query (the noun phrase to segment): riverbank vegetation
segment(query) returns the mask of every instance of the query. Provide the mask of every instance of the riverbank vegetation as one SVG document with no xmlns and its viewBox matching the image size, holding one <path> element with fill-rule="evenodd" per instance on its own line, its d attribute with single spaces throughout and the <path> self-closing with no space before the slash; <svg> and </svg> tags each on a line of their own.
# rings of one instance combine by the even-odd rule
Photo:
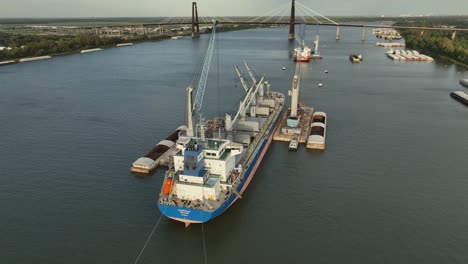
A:
<svg viewBox="0 0 468 264">
<path fill-rule="evenodd" d="M 0 32 L 0 46 L 6 47 L 0 51 L 0 61 L 7 60 L 14 60 L 27 57 L 32 57 L 50 55 L 59 55 L 78 52 L 84 49 L 101 48 L 110 47 L 120 43 L 129 42 L 133 42 L 156 41 L 170 38 L 170 35 L 137 35 L 121 37 L 114 37 L 93 35 L 89 34 L 81 35 L 60 35 L 18 34 L 4 33 Z M 242 30 L 260 27 L 257 25 L 230 25 L 218 27 L 218 32 L 224 32 Z M 187 36 L 192 35 L 190 31 L 178 32 L 177 35 L 182 35 Z M 203 33 L 208 33 L 212 31 L 208 29 Z"/>
<path fill-rule="evenodd" d="M 454 39 L 452 39 L 453 31 L 429 30 L 406 30 L 399 30 L 400 33 L 404 38 L 406 42 L 406 47 L 410 49 L 416 49 L 424 53 L 442 60 L 447 60 L 468 67 L 468 32 L 457 32 Z M 464 19 L 457 20 L 455 19 L 445 19 L 447 20 L 429 21 L 411 21 L 399 22 L 394 25 L 401 26 L 435 27 L 459 28 L 468 28 L 468 20 Z"/>
<path fill-rule="evenodd" d="M 119 43 L 128 42 L 154 41 L 167 38 L 165 35 L 161 36 L 157 35 L 153 36 L 137 36 L 129 38 L 113 37 L 101 37 L 94 35 L 61 36 L 55 35 L 27 35 L 0 33 L 0 46 L 8 47 L 12 49 L 3 49 L 0 53 L 0 61 L 5 60 L 9 60 L 27 57 L 31 57 L 49 55 L 55 55 L 78 52 L 84 49 L 99 48 L 114 46 Z"/>
</svg>

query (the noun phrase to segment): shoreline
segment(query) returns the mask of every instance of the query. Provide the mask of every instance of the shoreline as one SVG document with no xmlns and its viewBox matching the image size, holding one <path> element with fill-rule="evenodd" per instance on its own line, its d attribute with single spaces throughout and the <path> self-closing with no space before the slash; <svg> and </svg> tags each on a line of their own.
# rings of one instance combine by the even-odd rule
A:
<svg viewBox="0 0 468 264">
<path fill-rule="evenodd" d="M 160 35 L 153 39 L 149 38 L 145 39 L 125 39 L 125 42 L 112 44 L 113 45 L 106 45 L 98 47 L 84 47 L 77 50 L 69 51 L 69 52 L 46 54 L 42 56 L 38 56 L 19 58 L 7 59 L 4 61 L 0 61 L 0 67 L 10 65 L 27 62 L 26 61 L 22 62 L 20 61 L 24 59 L 29 59 L 39 57 L 48 56 L 52 57 L 50 59 L 57 57 L 75 54 L 80 54 L 82 50 L 95 49 L 99 48 L 103 50 L 111 48 L 121 48 L 127 46 L 120 46 L 122 47 L 116 46 L 123 43 L 130 42 L 137 44 L 149 42 L 157 42 L 165 40 L 169 40 L 175 36 L 191 37 L 191 32 L 177 35 Z M 246 30 L 250 29 L 261 28 L 262 27 L 257 25 L 251 27 L 247 26 L 241 27 L 235 27 L 223 28 L 216 33 L 222 33 L 236 31 Z M 211 31 L 206 32 L 200 32 L 200 35 L 205 34 L 211 33 Z"/>
<path fill-rule="evenodd" d="M 52 57 L 48 59 L 54 59 L 52 58 L 76 54 L 83 54 L 81 53 L 83 50 L 96 49 L 101 49 L 103 50 L 113 48 L 119 48 L 128 47 L 126 46 L 116 46 L 122 43 L 117 43 L 118 44 L 99 46 L 101 47 L 87 48 L 80 48 L 80 49 L 67 52 L 47 54 L 43 56 L 25 57 L 20 58 L 8 59 L 5 61 L 0 61 L 0 67 L 10 65 L 22 63 L 27 62 L 36 61 L 38 60 L 24 61 L 20 61 L 26 59 L 31 59 L 49 56 L 50 57 Z M 160 37 L 161 38 L 150 40 L 152 39 L 139 40 L 135 40 L 129 39 L 132 43 L 137 44 L 147 42 L 158 42 L 164 40 L 170 39 L 172 37 L 168 35 L 164 35 Z M 122 42 L 124 43 L 128 43 L 126 42 Z"/>
</svg>

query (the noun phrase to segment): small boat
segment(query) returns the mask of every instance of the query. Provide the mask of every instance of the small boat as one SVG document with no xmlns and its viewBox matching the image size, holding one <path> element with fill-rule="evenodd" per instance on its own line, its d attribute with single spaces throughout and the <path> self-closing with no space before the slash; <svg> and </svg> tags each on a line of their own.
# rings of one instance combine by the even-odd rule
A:
<svg viewBox="0 0 468 264">
<path fill-rule="evenodd" d="M 282 70 L 286 70 L 286 67 L 282 67 Z"/>
<path fill-rule="evenodd" d="M 328 73 L 328 70 L 323 71 L 326 73 Z"/>
<path fill-rule="evenodd" d="M 297 151 L 298 147 L 298 140 L 294 138 L 292 139 L 291 140 L 289 144 L 289 151 Z"/>
<path fill-rule="evenodd" d="M 323 87 L 323 83 L 319 83 L 318 86 L 319 87 Z"/>
<path fill-rule="evenodd" d="M 326 129 L 327 116 L 326 113 L 322 112 L 315 112 L 312 117 L 312 121 L 310 133 L 307 142 L 306 147 L 312 149 L 318 149 L 323 150 L 325 149 Z"/>
<path fill-rule="evenodd" d="M 363 59 L 361 54 L 357 55 L 355 54 L 351 54 L 349 57 L 350 61 L 353 63 L 360 63 Z"/>
</svg>

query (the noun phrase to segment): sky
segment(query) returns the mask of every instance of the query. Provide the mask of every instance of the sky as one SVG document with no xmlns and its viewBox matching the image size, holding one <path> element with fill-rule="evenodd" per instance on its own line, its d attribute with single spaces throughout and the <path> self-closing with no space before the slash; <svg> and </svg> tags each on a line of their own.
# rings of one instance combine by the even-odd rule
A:
<svg viewBox="0 0 468 264">
<path fill-rule="evenodd" d="M 57 17 L 61 18 L 70 17 L 143 17 L 176 16 L 191 16 L 191 0 L 0 0 L 0 18 L 29 17 Z M 315 1 L 307 0 L 298 0 L 304 5 L 327 16 L 397 16 L 402 14 L 419 15 L 468 15 L 468 0 L 415 0 L 411 1 L 403 0 L 330 0 Z M 263 16 L 274 9 L 283 6 L 286 13 L 289 0 L 197 0 L 199 16 Z"/>
</svg>

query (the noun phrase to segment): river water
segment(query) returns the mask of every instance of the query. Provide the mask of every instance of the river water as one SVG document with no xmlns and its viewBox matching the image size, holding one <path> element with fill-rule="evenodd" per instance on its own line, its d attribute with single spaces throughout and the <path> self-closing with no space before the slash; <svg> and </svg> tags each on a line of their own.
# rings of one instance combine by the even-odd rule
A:
<svg viewBox="0 0 468 264">
<path fill-rule="evenodd" d="M 368 31 L 366 41 L 361 43 L 361 29 L 342 29 L 341 41 L 335 42 L 335 29 L 322 27 L 320 31 L 322 59 L 302 66 L 301 101 L 328 114 L 327 149 L 323 152 L 307 151 L 302 145 L 298 152 L 288 152 L 286 143 L 274 142 L 242 199 L 219 217 L 204 225 L 207 263 L 467 263 L 468 258 L 468 168 L 465 163 L 468 156 L 468 108 L 450 98 L 450 91 L 465 89 L 458 85 L 459 78 L 468 78 L 468 72 L 454 66 L 435 63 L 394 62 L 385 57 L 383 48 L 374 47 L 377 40 Z M 0 231 L 0 263 L 133 263 L 160 215 L 156 203 L 164 171 L 159 170 L 149 177 L 136 177 L 129 172 L 130 164 L 184 122 L 185 87 L 190 81 L 208 37 L 204 35 L 200 40 L 184 39 L 139 44 L 132 47 L 108 49 L 98 53 L 66 56 L 44 61 L 0 67 Z M 274 89 L 287 93 L 294 67 L 290 57 L 293 47 L 287 40 L 287 27 L 248 30 L 219 34 L 203 107 L 206 116 L 215 116 L 235 109 L 243 92 L 233 67 L 247 60 L 258 74 L 265 74 Z M 180 223 L 163 218 L 138 263 L 204 263 L 202 227 L 193 224 L 187 229 Z M 352 65 L 347 58 L 350 53 L 363 53 L 364 63 Z M 311 44 L 312 26 L 306 33 Z"/>
</svg>

